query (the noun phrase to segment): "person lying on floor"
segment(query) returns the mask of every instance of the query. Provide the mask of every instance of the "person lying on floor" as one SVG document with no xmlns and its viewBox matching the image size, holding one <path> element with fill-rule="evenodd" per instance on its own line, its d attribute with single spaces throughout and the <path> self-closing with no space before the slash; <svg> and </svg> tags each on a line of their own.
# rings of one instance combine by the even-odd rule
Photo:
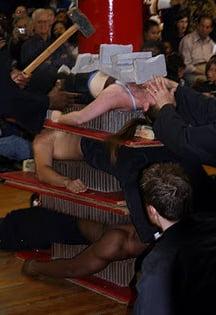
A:
<svg viewBox="0 0 216 315">
<path fill-rule="evenodd" d="M 64 227 L 60 219 L 62 214 L 52 214 L 49 220 L 49 215 L 41 220 L 39 213 L 43 211 L 39 207 L 39 212 L 35 208 L 34 219 L 28 220 L 36 225 L 32 229 L 37 232 L 37 222 L 43 226 L 46 221 L 47 229 L 44 225 L 42 232 L 47 230 L 46 240 L 50 240 L 49 233 L 50 230 L 57 234 L 59 230 L 64 234 L 63 239 L 72 242 L 73 237 L 79 242 L 84 237 L 86 243 L 90 242 L 90 244 L 82 253 L 71 259 L 61 259 L 55 260 L 45 263 L 34 260 L 25 261 L 23 268 L 23 272 L 28 276 L 44 275 L 56 277 L 71 277 L 83 276 L 95 273 L 105 268 L 111 261 L 120 260 L 140 255 L 147 246 L 140 241 L 133 225 L 127 225 L 105 226 L 100 223 L 89 222 L 77 219 L 76 230 L 73 226 L 73 231 L 79 231 L 73 236 L 72 231 L 69 227 L 69 221 L 72 228 L 72 218 L 68 218 Z M 159 229 L 164 230 L 183 217 L 188 212 L 188 202 L 191 191 L 191 187 L 187 179 L 182 175 L 177 165 L 167 164 L 153 166 L 143 171 L 145 178 L 145 184 L 142 189 L 143 196 L 149 196 L 151 203 L 146 202 L 146 207 L 149 219 L 154 224 L 158 225 Z M 155 192 L 158 188 L 163 189 L 162 194 L 167 197 L 166 201 L 170 200 L 166 207 L 168 208 L 167 212 L 174 208 L 176 209 L 176 214 L 167 215 L 167 219 L 161 219 L 158 214 L 156 221 L 156 209 L 151 204 L 153 199 L 158 197 Z M 159 198 L 158 203 L 158 207 L 165 207 L 165 205 L 160 205 L 161 202 Z M 45 234 L 41 232 L 39 239 Z M 151 188 L 154 183 L 155 191 Z M 62 215 L 65 219 L 68 216 Z M 25 214 L 28 215 L 28 209 Z"/>
<path fill-rule="evenodd" d="M 46 265 L 50 270 L 53 277 L 66 277 L 64 276 L 74 277 L 88 275 L 95 273 L 103 269 L 112 261 L 123 259 L 129 257 L 135 257 L 141 253 L 148 246 L 140 241 L 133 225 L 110 225 L 110 226 L 92 221 L 82 220 L 66 214 L 56 212 L 43 207 L 33 207 L 31 208 L 15 210 L 6 215 L 6 217 L 1 219 L 0 226 L 0 249 L 5 250 L 14 251 L 38 249 L 49 249 L 53 243 L 73 244 L 88 245 L 87 249 L 74 259 L 70 260 L 59 260 L 51 268 Z M 25 273 L 30 275 L 33 265 L 38 262 L 26 263 L 23 269 Z M 62 262 L 65 264 L 64 269 L 57 267 Z"/>
<path fill-rule="evenodd" d="M 215 263 L 216 213 L 204 213 L 191 213 L 192 197 L 192 189 L 188 178 L 179 165 L 168 163 L 156 164 L 144 170 L 141 179 L 141 192 L 150 222 L 158 227 L 161 235 L 146 254 L 145 250 L 147 244 L 141 243 L 135 231 L 134 227 L 130 225 L 105 227 L 98 223 L 77 220 L 79 229 L 73 237 L 69 226 L 64 226 L 61 237 L 63 242 L 68 241 L 68 235 L 71 235 L 70 243 L 75 242 L 79 243 L 83 237 L 92 243 L 83 252 L 71 259 L 60 259 L 47 262 L 42 262 L 35 260 L 29 260 L 25 262 L 22 269 L 24 274 L 32 277 L 43 276 L 48 276 L 60 278 L 72 278 L 76 276 L 83 276 L 98 272 L 104 268 L 112 261 L 133 257 L 140 254 L 144 249 L 144 258 L 142 262 L 142 274 L 137 284 L 138 295 L 133 311 L 133 315 L 171 315 L 194 314 L 195 309 L 197 314 L 213 314 L 210 310 L 214 310 L 216 281 Z M 56 235 L 62 220 L 56 219 L 56 226 L 51 225 L 53 221 L 47 215 L 47 224 L 50 225 Z M 76 228 L 71 220 L 71 226 L 74 232 Z M 49 231 L 49 227 L 45 227 L 45 231 Z M 40 220 L 40 224 L 45 221 Z M 157 303 L 154 302 L 157 297 Z"/>
</svg>

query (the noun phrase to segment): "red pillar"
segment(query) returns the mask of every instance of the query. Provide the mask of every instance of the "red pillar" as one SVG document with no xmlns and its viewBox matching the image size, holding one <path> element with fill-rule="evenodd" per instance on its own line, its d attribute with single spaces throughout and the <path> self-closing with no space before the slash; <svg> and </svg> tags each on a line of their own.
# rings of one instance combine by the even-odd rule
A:
<svg viewBox="0 0 216 315">
<path fill-rule="evenodd" d="M 98 53 L 100 44 L 133 44 L 134 51 L 139 51 L 143 41 L 143 33 L 142 29 L 143 23 L 143 0 L 79 0 L 78 3 L 79 8 L 89 19 L 94 26 L 96 30 L 95 34 L 86 39 L 84 36 L 80 35 L 79 40 L 79 52 L 83 53 L 87 52 L 92 53 Z"/>
</svg>

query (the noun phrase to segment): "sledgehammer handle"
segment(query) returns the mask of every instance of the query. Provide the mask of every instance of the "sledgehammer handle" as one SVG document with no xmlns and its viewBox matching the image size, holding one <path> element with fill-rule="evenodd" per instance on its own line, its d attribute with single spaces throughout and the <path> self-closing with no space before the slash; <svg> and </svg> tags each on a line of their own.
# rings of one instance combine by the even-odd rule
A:
<svg viewBox="0 0 216 315">
<path fill-rule="evenodd" d="M 71 37 L 79 28 L 78 24 L 75 23 L 74 25 L 69 28 L 60 36 L 45 50 L 35 59 L 22 71 L 27 75 L 31 75 L 32 72 L 39 66 L 57 50 L 63 43 L 67 41 L 67 39 Z"/>
</svg>

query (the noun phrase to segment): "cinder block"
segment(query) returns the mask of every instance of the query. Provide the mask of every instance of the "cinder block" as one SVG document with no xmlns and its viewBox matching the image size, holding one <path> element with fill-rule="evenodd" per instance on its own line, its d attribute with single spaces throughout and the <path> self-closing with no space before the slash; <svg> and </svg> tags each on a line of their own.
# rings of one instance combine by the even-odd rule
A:
<svg viewBox="0 0 216 315">
<path fill-rule="evenodd" d="M 165 58 L 163 54 L 147 59 L 136 59 L 134 62 L 135 77 L 135 81 L 137 84 L 141 84 L 145 82 L 146 81 L 150 80 L 156 75 L 165 76 L 167 75 Z"/>
<path fill-rule="evenodd" d="M 79 54 L 77 57 L 76 63 L 74 67 L 71 70 L 71 72 L 75 74 L 78 73 L 86 73 L 94 71 L 99 69 L 99 55 L 97 54 L 93 54 L 87 53 L 85 54 Z"/>
<path fill-rule="evenodd" d="M 132 45 L 128 45 L 106 44 L 101 44 L 100 47 L 99 60 L 100 58 L 100 65 L 110 65 L 112 64 L 111 57 L 112 55 L 121 54 L 132 53 L 133 49 L 133 47 Z"/>
</svg>

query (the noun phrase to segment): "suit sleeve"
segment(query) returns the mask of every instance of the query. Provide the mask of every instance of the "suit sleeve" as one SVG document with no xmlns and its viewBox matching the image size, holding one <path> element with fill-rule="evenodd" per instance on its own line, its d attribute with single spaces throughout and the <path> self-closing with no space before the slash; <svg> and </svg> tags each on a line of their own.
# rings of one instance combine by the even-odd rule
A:
<svg viewBox="0 0 216 315">
<path fill-rule="evenodd" d="M 214 99 L 205 97 L 198 93 L 186 88 L 179 88 L 176 94 L 177 108 L 170 104 L 165 105 L 160 111 L 154 123 L 153 128 L 157 138 L 165 144 L 172 151 L 182 158 L 189 158 L 197 160 L 201 163 L 212 164 L 214 165 L 216 160 L 216 146 L 214 145 L 216 137 L 216 104 Z"/>
<path fill-rule="evenodd" d="M 0 55 L 1 74 L 0 79 L 1 94 L 0 92 L 0 117 L 6 117 L 15 118 L 16 122 L 31 133 L 35 133 L 39 132 L 43 125 L 44 119 L 46 116 L 46 112 L 49 106 L 49 100 L 48 96 L 44 95 L 39 95 L 31 93 L 21 89 L 11 80 L 9 70 L 7 66 L 3 62 Z"/>
</svg>

